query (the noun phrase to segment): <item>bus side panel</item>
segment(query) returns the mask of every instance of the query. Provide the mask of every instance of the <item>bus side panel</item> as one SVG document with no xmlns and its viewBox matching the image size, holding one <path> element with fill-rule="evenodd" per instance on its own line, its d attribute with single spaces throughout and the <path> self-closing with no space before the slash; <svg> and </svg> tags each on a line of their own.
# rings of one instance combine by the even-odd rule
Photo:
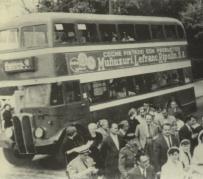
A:
<svg viewBox="0 0 203 179">
<path fill-rule="evenodd" d="M 142 106 L 144 102 L 148 102 L 156 106 L 158 106 L 165 107 L 170 100 L 171 98 L 175 98 L 180 104 L 185 114 L 187 114 L 195 111 L 196 109 L 196 103 L 195 99 L 194 88 L 190 88 L 185 90 L 184 90 L 156 97 L 138 101 L 136 101 L 132 103 L 125 104 L 118 106 L 113 107 L 105 109 L 92 112 L 92 115 L 93 119 L 95 122 L 99 120 L 100 119 L 105 118 L 109 120 L 111 122 L 118 122 L 122 120 L 128 119 L 128 113 L 129 109 L 133 107 L 137 108 Z"/>
</svg>

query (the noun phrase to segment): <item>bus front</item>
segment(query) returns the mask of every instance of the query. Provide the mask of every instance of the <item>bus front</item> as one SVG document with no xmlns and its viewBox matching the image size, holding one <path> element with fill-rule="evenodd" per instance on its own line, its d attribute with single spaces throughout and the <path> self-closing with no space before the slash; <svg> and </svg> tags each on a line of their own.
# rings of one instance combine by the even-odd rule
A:
<svg viewBox="0 0 203 179">
<path fill-rule="evenodd" d="M 63 61 L 66 57 L 60 54 L 60 62 L 56 60 L 59 58 L 57 53 L 53 54 L 51 52 L 52 49 L 49 43 L 51 36 L 51 30 L 48 30 L 49 24 L 36 24 L 34 25 L 28 25 L 23 27 L 0 30 L 0 44 L 1 48 L 0 61 L 0 88 L 1 120 L 0 141 L 0 145 L 3 149 L 4 155 L 9 162 L 16 165 L 23 161 L 26 158 L 31 158 L 36 154 L 56 154 L 60 146 L 59 142 L 64 134 L 66 126 L 77 123 L 81 119 L 87 120 L 89 114 L 87 100 L 83 98 L 80 87 L 80 80 L 71 78 L 66 72 L 66 77 L 59 77 L 64 68 Z M 11 107 L 10 113 L 12 114 L 12 119 L 5 119 L 4 117 L 5 107 L 8 103 Z M 5 126 L 6 120 L 12 120 L 12 125 L 10 128 Z"/>
</svg>

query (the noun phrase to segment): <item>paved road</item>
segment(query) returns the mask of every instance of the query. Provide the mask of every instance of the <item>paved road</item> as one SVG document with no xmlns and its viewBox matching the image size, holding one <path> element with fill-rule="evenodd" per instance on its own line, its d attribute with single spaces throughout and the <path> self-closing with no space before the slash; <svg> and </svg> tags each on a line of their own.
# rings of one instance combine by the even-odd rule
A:
<svg viewBox="0 0 203 179">
<path fill-rule="evenodd" d="M 0 179 L 67 179 L 67 178 L 63 169 L 58 168 L 58 167 L 55 162 L 54 159 L 51 158 L 46 156 L 37 156 L 31 161 L 26 163 L 20 167 L 16 167 L 8 163 L 4 158 L 1 149 L 0 154 Z"/>
<path fill-rule="evenodd" d="M 2 150 L 0 150 L 0 179 L 65 179 L 67 178 L 65 174 L 64 170 L 59 168 L 53 159 L 47 156 L 35 156 L 35 158 L 30 162 L 25 163 L 22 167 L 16 167 L 9 164 L 4 158 L 2 152 Z M 195 90 L 197 93 L 197 100 L 198 112 L 197 114 L 199 118 L 203 115 L 203 81 L 201 82 L 197 82 L 195 85 Z"/>
</svg>

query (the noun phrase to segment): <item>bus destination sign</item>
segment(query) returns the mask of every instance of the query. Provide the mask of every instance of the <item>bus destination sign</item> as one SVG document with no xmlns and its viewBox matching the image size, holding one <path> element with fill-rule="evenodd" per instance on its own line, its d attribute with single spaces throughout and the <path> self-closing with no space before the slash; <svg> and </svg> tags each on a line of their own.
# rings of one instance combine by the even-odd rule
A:
<svg viewBox="0 0 203 179">
<path fill-rule="evenodd" d="M 35 71 L 35 57 L 31 57 L 31 58 L 18 59 L 12 60 L 5 60 L 3 63 L 4 71 L 8 73 L 21 72 Z"/>
<path fill-rule="evenodd" d="M 123 68 L 127 68 L 137 66 L 157 64 L 172 62 L 186 59 L 186 46 L 171 46 L 169 47 L 150 47 L 131 49 L 125 49 L 107 50 L 86 52 L 68 53 L 66 55 L 66 59 L 68 67 L 72 74 L 77 74 L 91 72 L 99 71 L 112 70 Z"/>
</svg>

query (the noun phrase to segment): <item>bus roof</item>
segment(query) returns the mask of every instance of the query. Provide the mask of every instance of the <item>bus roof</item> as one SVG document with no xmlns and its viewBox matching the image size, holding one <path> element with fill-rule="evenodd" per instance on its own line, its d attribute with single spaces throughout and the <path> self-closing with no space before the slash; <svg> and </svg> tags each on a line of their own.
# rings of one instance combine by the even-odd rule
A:
<svg viewBox="0 0 203 179">
<path fill-rule="evenodd" d="M 131 22 L 129 21 L 136 22 L 134 21 L 147 22 L 162 22 L 177 23 L 181 24 L 181 22 L 174 18 L 165 17 L 145 16 L 138 16 L 118 15 L 106 15 L 94 14 L 90 14 L 84 13 L 86 14 L 76 13 L 65 13 L 53 12 L 49 12 L 47 13 L 34 13 L 18 17 L 17 17 L 6 23 L 0 26 L 0 28 L 6 28 L 12 26 L 12 27 L 19 26 L 27 24 L 36 23 L 42 23 L 60 20 L 68 20 L 66 19 L 75 20 L 82 20 L 89 21 L 87 20 L 96 21 L 111 21 L 109 22 L 115 21 L 119 22 L 124 21 Z"/>
</svg>

